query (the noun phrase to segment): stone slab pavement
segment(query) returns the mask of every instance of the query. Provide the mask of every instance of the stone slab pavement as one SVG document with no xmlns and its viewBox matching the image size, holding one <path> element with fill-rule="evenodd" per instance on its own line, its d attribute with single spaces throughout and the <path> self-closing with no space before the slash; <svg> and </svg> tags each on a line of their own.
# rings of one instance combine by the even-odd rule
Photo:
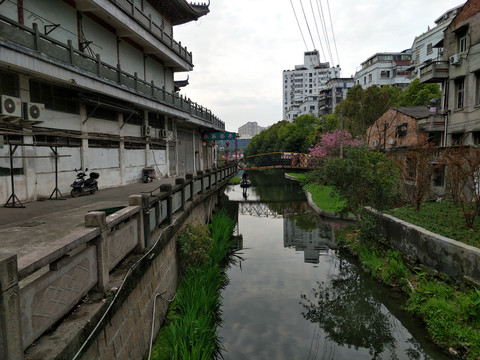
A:
<svg viewBox="0 0 480 360">
<path fill-rule="evenodd" d="M 84 226 L 84 217 L 89 211 L 121 206 L 128 206 L 129 196 L 142 193 L 158 193 L 161 184 L 175 184 L 175 177 L 154 180 L 149 183 L 136 183 L 104 189 L 101 188 L 101 182 L 99 182 L 100 190 L 92 195 L 86 194 L 73 199 L 69 193 L 64 194 L 64 200 L 44 200 L 26 203 L 22 202 L 25 208 L 0 207 L 0 253 L 6 253 L 17 254 L 18 258 L 35 251 L 52 242 L 67 235 L 79 228 Z"/>
</svg>

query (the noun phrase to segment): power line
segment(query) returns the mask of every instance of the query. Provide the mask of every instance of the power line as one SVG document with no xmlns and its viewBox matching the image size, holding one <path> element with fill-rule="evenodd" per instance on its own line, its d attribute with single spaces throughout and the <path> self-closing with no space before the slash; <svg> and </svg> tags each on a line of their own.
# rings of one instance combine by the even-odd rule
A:
<svg viewBox="0 0 480 360">
<path fill-rule="evenodd" d="M 302 11 L 304 15 L 305 21 L 308 31 L 310 35 L 310 36 L 313 46 L 314 50 L 316 47 L 313 38 L 313 37 L 310 30 L 309 24 L 307 19 L 306 14 L 304 9 L 302 0 L 300 0 L 300 4 L 302 9 Z"/>
<path fill-rule="evenodd" d="M 292 0 L 290 0 L 291 5 L 294 13 L 297 24 L 302 37 L 303 41 L 305 45 L 306 50 L 308 50 L 308 46 L 307 45 L 302 31 L 301 28 L 300 24 L 293 5 Z"/>
<path fill-rule="evenodd" d="M 324 16 L 323 12 L 323 8 L 320 0 L 317 0 L 317 6 L 320 16 L 322 23 L 322 28 L 323 30 L 326 43 L 328 52 L 330 57 L 331 64 L 332 68 L 334 66 L 334 62 L 332 54 L 329 40 L 327 30 Z"/>
<path fill-rule="evenodd" d="M 316 29 L 317 31 L 317 35 L 319 39 L 321 49 L 323 58 L 326 59 L 325 53 L 322 42 L 318 27 L 315 14 L 312 3 L 312 0 L 310 0 L 310 3 L 314 20 Z"/>
<path fill-rule="evenodd" d="M 336 41 L 334 33 L 333 24 L 331 16 L 330 8 L 329 4 L 329 0 L 326 0 L 327 2 L 328 11 L 330 20 L 332 35 L 335 48 L 335 50 L 337 57 L 338 65 L 340 65 L 340 61 L 337 48 Z"/>
</svg>

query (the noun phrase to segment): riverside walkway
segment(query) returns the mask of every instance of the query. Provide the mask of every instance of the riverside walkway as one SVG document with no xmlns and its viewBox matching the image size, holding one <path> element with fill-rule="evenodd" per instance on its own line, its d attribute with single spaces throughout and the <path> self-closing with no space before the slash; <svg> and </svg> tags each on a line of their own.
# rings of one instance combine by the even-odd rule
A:
<svg viewBox="0 0 480 360">
<path fill-rule="evenodd" d="M 85 214 L 90 211 L 123 206 L 128 206 L 129 196 L 146 192 L 153 191 L 163 184 L 175 184 L 175 177 L 157 179 L 150 183 L 136 183 L 104 189 L 101 188 L 101 180 L 99 184 L 100 190 L 92 195 L 87 194 L 76 198 L 71 198 L 70 194 L 66 195 L 64 200 L 46 200 L 24 203 L 25 208 L 18 208 L 0 207 L 0 253 L 6 253 L 17 254 L 18 258 L 39 250 L 45 250 L 49 243 L 67 235 L 84 226 Z"/>
</svg>

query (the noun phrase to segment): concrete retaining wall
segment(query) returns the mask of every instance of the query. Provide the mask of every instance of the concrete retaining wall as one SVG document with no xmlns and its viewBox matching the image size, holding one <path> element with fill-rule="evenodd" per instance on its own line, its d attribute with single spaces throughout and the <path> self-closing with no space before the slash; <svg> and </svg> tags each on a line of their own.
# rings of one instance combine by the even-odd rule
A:
<svg viewBox="0 0 480 360">
<path fill-rule="evenodd" d="M 473 281 L 480 284 L 480 249 L 431 232 L 420 227 L 406 222 L 387 214 L 381 214 L 369 208 L 370 213 L 374 215 L 379 219 L 388 243 L 393 247 L 406 255 L 415 261 L 445 274 L 459 281 Z"/>
</svg>

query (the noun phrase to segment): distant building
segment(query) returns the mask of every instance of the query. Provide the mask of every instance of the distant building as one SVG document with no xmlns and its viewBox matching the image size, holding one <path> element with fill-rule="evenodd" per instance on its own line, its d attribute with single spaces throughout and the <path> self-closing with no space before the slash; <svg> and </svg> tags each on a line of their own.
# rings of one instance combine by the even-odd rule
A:
<svg viewBox="0 0 480 360">
<path fill-rule="evenodd" d="M 320 88 L 318 100 L 318 110 L 319 116 L 327 114 L 331 114 L 334 112 L 335 108 L 342 100 L 346 98 L 348 90 L 349 90 L 354 86 L 354 82 L 353 78 L 335 78 L 328 81 L 325 85 Z"/>
<path fill-rule="evenodd" d="M 442 60 L 443 52 L 443 47 L 444 31 L 461 8 L 463 6 L 458 6 L 447 11 L 438 18 L 435 21 L 436 26 L 424 33 L 416 37 L 412 45 L 412 59 L 411 63 L 412 67 L 412 74 L 415 78 L 420 76 L 420 69 L 422 68 L 432 61 L 438 61 Z"/>
<path fill-rule="evenodd" d="M 247 122 L 246 124 L 238 128 L 238 133 L 242 136 L 240 137 L 244 138 L 248 136 L 252 137 L 260 133 L 261 131 L 266 129 L 266 127 L 263 127 L 259 126 L 257 122 Z"/>
<path fill-rule="evenodd" d="M 283 75 L 283 118 L 292 122 L 298 116 L 304 113 L 311 113 L 318 117 L 318 105 L 311 103 L 318 101 L 312 97 L 317 97 L 321 86 L 325 85 L 330 79 L 340 77 L 340 67 L 330 67 L 329 62 L 324 63 L 320 62 L 320 56 L 318 50 L 310 51 L 304 53 L 304 64 L 300 65 L 296 65 L 294 70 L 284 70 Z"/>
<path fill-rule="evenodd" d="M 393 86 L 398 86 L 405 89 L 411 81 L 410 63 L 412 55 L 411 51 L 409 49 L 401 52 L 393 52 L 377 53 L 369 58 L 361 64 L 361 69 L 357 71 L 354 77 L 354 81 L 355 85 L 360 85 L 365 89 L 373 85 L 380 87 L 388 85 Z"/>
</svg>

